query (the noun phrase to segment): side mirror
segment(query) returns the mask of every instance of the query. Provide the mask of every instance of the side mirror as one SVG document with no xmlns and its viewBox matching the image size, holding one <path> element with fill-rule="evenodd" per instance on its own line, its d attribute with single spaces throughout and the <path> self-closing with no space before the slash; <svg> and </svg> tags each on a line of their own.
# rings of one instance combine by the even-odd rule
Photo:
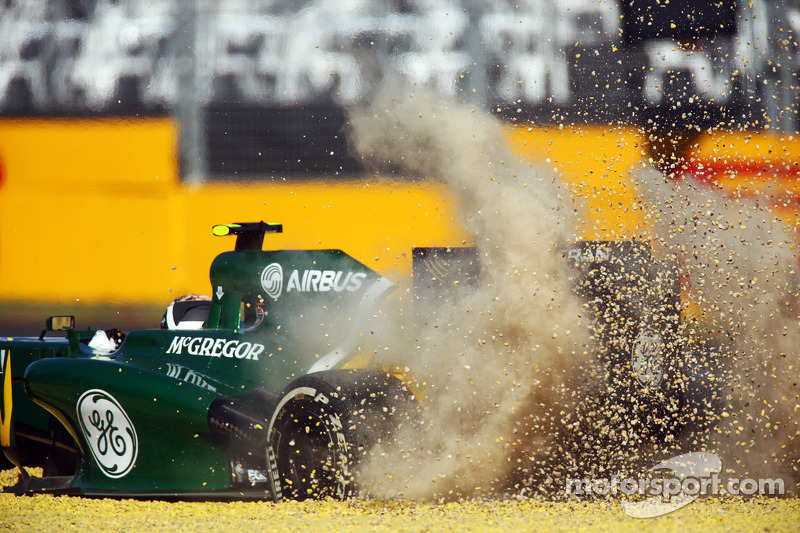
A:
<svg viewBox="0 0 800 533">
<path fill-rule="evenodd" d="M 46 319 L 46 324 L 45 329 L 48 331 L 73 330 L 75 327 L 75 316 L 51 316 Z"/>
</svg>

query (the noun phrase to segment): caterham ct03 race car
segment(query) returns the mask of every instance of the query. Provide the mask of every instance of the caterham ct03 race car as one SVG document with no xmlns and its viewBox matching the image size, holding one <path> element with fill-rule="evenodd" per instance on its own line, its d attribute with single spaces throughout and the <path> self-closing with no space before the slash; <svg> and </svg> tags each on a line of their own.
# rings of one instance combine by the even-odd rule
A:
<svg viewBox="0 0 800 533">
<path fill-rule="evenodd" d="M 218 254 L 210 268 L 212 297 L 175 300 L 165 315 L 160 329 L 124 332 L 76 330 L 74 316 L 50 317 L 40 337 L 0 338 L 0 445 L 8 461 L 20 469 L 20 482 L 9 490 L 20 494 L 35 492 L 123 497 L 236 498 L 347 498 L 357 489 L 356 466 L 375 443 L 391 439 L 393 429 L 415 417 L 417 401 L 405 377 L 359 357 L 359 325 L 367 320 L 396 284 L 339 250 L 262 250 L 265 234 L 282 232 L 282 225 L 257 222 L 214 226 L 215 236 L 235 235 L 235 250 Z M 595 314 L 604 360 L 623 381 L 625 390 L 615 401 L 652 402 L 653 409 L 636 408 L 636 412 L 662 420 L 656 413 L 665 398 L 691 399 L 685 375 L 678 380 L 680 289 L 676 273 L 651 257 L 645 243 L 580 243 L 563 255 L 574 269 L 577 288 Z M 478 277 L 478 258 L 474 248 L 414 248 L 414 291 L 451 290 L 447 275 Z M 27 475 L 25 466 L 42 466 L 43 477 Z"/>
</svg>

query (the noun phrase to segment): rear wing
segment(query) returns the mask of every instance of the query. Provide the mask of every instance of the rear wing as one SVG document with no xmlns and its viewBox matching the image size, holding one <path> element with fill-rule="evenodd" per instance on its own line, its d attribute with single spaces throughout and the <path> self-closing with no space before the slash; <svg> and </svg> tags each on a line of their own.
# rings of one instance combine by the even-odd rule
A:
<svg viewBox="0 0 800 533">
<path fill-rule="evenodd" d="M 204 328 L 247 331 L 273 329 L 264 327 L 269 325 L 285 334 L 295 335 L 301 339 L 309 336 L 309 331 L 323 331 L 331 339 L 350 329 L 355 318 L 373 306 L 394 287 L 393 283 L 365 265 L 340 250 L 261 250 L 265 233 L 282 233 L 282 225 L 255 222 L 213 226 L 213 233 L 218 236 L 237 235 L 235 250 L 221 253 L 213 261 L 210 268 L 212 300 Z"/>
<path fill-rule="evenodd" d="M 266 223 L 261 221 L 255 222 L 226 224 L 213 226 L 212 231 L 215 236 L 219 236 L 236 235 L 235 251 L 254 250 L 261 250 L 263 245 L 263 240 L 266 233 L 282 233 L 282 224 L 276 223 Z"/>
</svg>

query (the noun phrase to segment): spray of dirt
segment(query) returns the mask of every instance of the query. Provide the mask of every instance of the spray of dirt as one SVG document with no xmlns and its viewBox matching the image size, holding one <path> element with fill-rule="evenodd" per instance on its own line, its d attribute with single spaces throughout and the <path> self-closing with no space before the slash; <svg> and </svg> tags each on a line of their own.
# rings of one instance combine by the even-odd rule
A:
<svg viewBox="0 0 800 533">
<path fill-rule="evenodd" d="M 369 106 L 350 111 L 350 138 L 357 154 L 377 167 L 446 182 L 456 200 L 457 215 L 474 236 L 481 263 L 481 288 L 451 305 L 429 309 L 400 329 L 396 317 L 382 330 L 384 343 L 412 371 L 423 397 L 422 426 L 403 427 L 394 446 L 379 449 L 362 464 L 360 480 L 372 496 L 424 499 L 449 499 L 509 491 L 519 493 L 544 487 L 551 494 L 563 489 L 563 478 L 610 475 L 637 457 L 645 469 L 655 464 L 642 450 L 665 454 L 699 450 L 716 451 L 731 472 L 752 477 L 784 477 L 790 491 L 797 480 L 800 457 L 798 377 L 800 325 L 794 239 L 788 228 L 751 200 L 729 199 L 708 188 L 670 180 L 651 167 L 635 176 L 644 194 L 653 230 L 649 238 L 660 256 L 679 260 L 702 315 L 683 329 L 687 358 L 684 370 L 703 359 L 706 372 L 698 381 L 714 398 L 697 412 L 674 412 L 675 416 L 703 419 L 695 433 L 674 439 L 636 425 L 628 400 L 611 406 L 601 393 L 616 387 L 597 365 L 587 309 L 574 293 L 574 280 L 561 254 L 573 238 L 575 200 L 550 167 L 522 164 L 504 149 L 500 124 L 485 112 L 417 90 L 405 91 L 397 84 L 378 93 Z M 697 339 L 711 339 L 711 344 L 697 345 Z"/>
<path fill-rule="evenodd" d="M 651 219 L 654 232 L 652 242 L 660 244 L 665 252 L 682 261 L 689 284 L 689 290 L 700 312 L 698 320 L 687 329 L 687 336 L 718 338 L 720 350 L 716 367 L 716 386 L 722 390 L 719 419 L 707 437 L 707 447 L 718 452 L 726 468 L 751 478 L 783 476 L 789 491 L 800 478 L 800 356 L 800 308 L 798 294 L 796 235 L 753 199 L 726 197 L 711 188 L 686 180 L 668 180 L 658 171 L 649 168 L 639 173 L 638 180 L 651 207 Z"/>
<path fill-rule="evenodd" d="M 501 489 L 510 475 L 531 463 L 520 458 L 552 445 L 555 424 L 571 409 L 575 377 L 588 357 L 589 334 L 581 318 L 586 311 L 573 292 L 563 256 L 564 246 L 574 238 L 569 198 L 550 168 L 522 165 L 503 147 L 504 137 L 498 121 L 469 106 L 443 101 L 429 93 L 387 89 L 377 95 L 370 106 L 350 112 L 350 138 L 357 152 L 368 162 L 402 168 L 405 172 L 445 181 L 456 199 L 458 216 L 475 237 L 481 264 L 481 288 L 453 305 L 427 310 L 424 317 L 404 331 L 417 332 L 408 344 L 398 338 L 391 347 L 419 383 L 425 405 L 422 426 L 399 433 L 394 450 L 376 454 L 362 466 L 361 480 L 377 497 L 456 498 Z"/>
</svg>

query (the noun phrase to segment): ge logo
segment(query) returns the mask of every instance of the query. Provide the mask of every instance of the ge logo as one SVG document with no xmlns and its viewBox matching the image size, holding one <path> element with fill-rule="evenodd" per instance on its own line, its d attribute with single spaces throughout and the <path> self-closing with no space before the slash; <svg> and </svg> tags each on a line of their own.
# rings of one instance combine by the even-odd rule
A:
<svg viewBox="0 0 800 533">
<path fill-rule="evenodd" d="M 277 263 L 272 263 L 263 269 L 261 276 L 261 283 L 262 287 L 269 297 L 274 299 L 279 297 L 282 293 L 283 279 L 283 271 L 281 265 Z"/>
<path fill-rule="evenodd" d="M 652 331 L 644 331 L 638 336 L 634 342 L 631 355 L 632 359 L 632 370 L 640 384 L 645 387 L 657 387 L 661 384 L 664 374 L 664 362 L 665 342 L 659 334 Z"/>
<path fill-rule="evenodd" d="M 103 473 L 110 478 L 121 478 L 128 474 L 135 464 L 138 453 L 138 438 L 131 420 L 118 401 L 107 392 L 99 389 L 91 389 L 83 393 L 77 403 L 77 412 L 81 429 L 93 456 Z"/>
</svg>

